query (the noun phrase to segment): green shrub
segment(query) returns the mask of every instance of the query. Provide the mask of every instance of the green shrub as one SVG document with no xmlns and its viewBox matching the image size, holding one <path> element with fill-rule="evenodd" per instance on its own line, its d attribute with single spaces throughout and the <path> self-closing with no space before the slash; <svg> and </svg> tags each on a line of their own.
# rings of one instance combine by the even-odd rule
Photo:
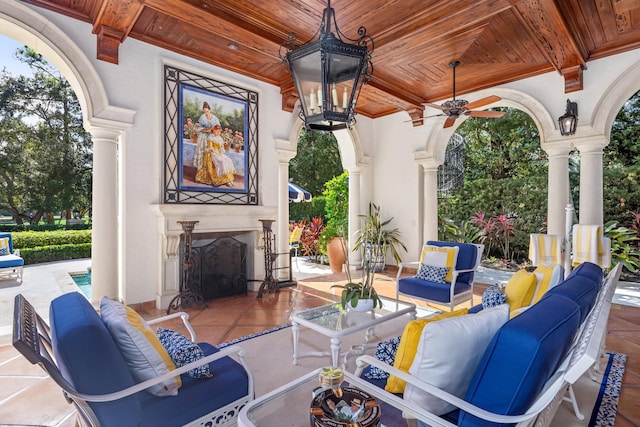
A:
<svg viewBox="0 0 640 427">
<path fill-rule="evenodd" d="M 68 244 L 44 246 L 21 249 L 20 252 L 20 256 L 25 260 L 25 265 L 73 259 L 87 258 L 91 258 L 91 243 L 84 243 L 80 244 Z"/>
<path fill-rule="evenodd" d="M 68 230 L 64 231 L 46 231 L 42 232 L 30 231 L 18 232 L 12 233 L 14 248 L 19 249 L 33 248 L 69 244 L 91 244 L 91 230 Z"/>
<path fill-rule="evenodd" d="M 25 231 L 45 231 L 68 230 L 90 230 L 92 226 L 92 223 L 76 224 L 52 224 L 42 223 L 37 225 L 33 225 L 26 223 L 21 225 L 13 224 L 0 224 L 0 232 L 9 232 L 13 233 Z"/>
</svg>

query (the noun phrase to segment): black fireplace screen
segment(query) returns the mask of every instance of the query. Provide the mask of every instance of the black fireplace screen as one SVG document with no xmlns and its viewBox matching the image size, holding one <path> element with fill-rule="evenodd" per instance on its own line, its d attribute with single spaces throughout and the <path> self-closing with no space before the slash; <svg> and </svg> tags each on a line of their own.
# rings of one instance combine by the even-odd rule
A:
<svg viewBox="0 0 640 427">
<path fill-rule="evenodd" d="M 205 300 L 240 294 L 247 295 L 247 244 L 233 237 L 222 237 L 212 240 L 199 238 L 195 235 L 191 252 L 192 266 L 188 276 L 188 285 L 190 289 L 201 294 Z M 181 252 L 184 250 L 181 243 Z"/>
</svg>

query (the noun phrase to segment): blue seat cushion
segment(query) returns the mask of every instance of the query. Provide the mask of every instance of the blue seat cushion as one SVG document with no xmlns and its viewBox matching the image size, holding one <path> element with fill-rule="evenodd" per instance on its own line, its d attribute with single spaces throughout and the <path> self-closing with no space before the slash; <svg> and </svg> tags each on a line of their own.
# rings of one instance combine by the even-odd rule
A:
<svg viewBox="0 0 640 427">
<path fill-rule="evenodd" d="M 134 382 L 123 358 L 102 320 L 88 300 L 80 293 L 74 292 L 65 294 L 53 300 L 50 306 L 50 322 L 53 350 L 61 373 L 79 392 L 89 394 L 107 394 L 132 386 Z M 140 422 L 141 407 L 139 399 L 134 397 L 111 402 L 89 403 L 102 425 L 135 425 Z"/>
<path fill-rule="evenodd" d="M 0 268 L 5 268 L 20 267 L 24 265 L 24 261 L 22 258 L 12 254 L 8 255 L 4 255 L 0 256 Z"/>
<path fill-rule="evenodd" d="M 567 353 L 580 325 L 580 307 L 575 302 L 561 295 L 551 295 L 504 324 L 489 344 L 474 374 L 466 394 L 465 400 L 479 407 L 498 414 L 514 415 L 523 413 L 528 409 Z M 495 426 L 500 424 L 486 422 L 461 410 L 458 426 Z"/>
<path fill-rule="evenodd" d="M 419 279 L 415 277 L 407 277 L 399 280 L 398 285 L 399 293 L 407 295 L 414 295 L 434 301 L 445 303 L 450 303 L 450 291 L 451 285 L 447 283 L 430 282 Z M 454 293 L 457 294 L 471 290 L 471 286 L 469 283 L 458 280 L 456 281 Z"/>
<path fill-rule="evenodd" d="M 237 400 L 249 394 L 249 382 L 247 374 L 242 365 L 229 357 L 224 357 L 208 365 L 213 377 L 205 379 L 192 378 L 186 375 L 181 375 L 182 385 L 176 397 L 169 397 L 157 398 L 148 393 L 138 393 L 142 404 L 142 420 L 139 426 L 174 426 L 183 425 Z M 205 356 L 218 352 L 217 348 L 207 343 L 198 343 Z"/>
<path fill-rule="evenodd" d="M 591 309 L 595 303 L 599 289 L 599 284 L 587 276 L 575 275 L 569 277 L 563 282 L 548 291 L 543 297 L 544 299 L 551 295 L 561 295 L 574 301 L 580 306 L 580 322 L 584 321 Z"/>
</svg>

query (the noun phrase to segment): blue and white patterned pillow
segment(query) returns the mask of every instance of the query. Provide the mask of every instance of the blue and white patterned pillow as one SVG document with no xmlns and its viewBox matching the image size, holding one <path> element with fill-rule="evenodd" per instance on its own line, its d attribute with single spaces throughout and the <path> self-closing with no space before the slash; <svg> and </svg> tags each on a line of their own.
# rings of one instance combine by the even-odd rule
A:
<svg viewBox="0 0 640 427">
<path fill-rule="evenodd" d="M 158 338 L 169 354 L 171 358 L 177 367 L 181 367 L 189 363 L 202 359 L 204 354 L 198 345 L 179 333 L 168 329 L 158 328 L 156 333 Z M 193 378 L 209 378 L 213 376 L 209 368 L 209 364 L 204 365 L 193 369 L 187 372 L 187 375 Z"/>
<path fill-rule="evenodd" d="M 493 285 L 486 289 L 482 296 L 482 305 L 484 309 L 500 305 L 506 303 L 506 294 L 502 291 L 498 285 Z"/>
<path fill-rule="evenodd" d="M 448 267 L 439 267 L 421 264 L 416 275 L 416 278 L 427 281 L 439 283 L 445 283 L 445 279 L 449 269 Z"/>
<path fill-rule="evenodd" d="M 400 342 L 400 337 L 397 337 L 378 343 L 376 348 L 375 357 L 389 365 L 393 366 L 398 346 Z M 389 377 L 389 373 L 381 369 L 372 366 L 364 375 L 368 378 L 373 379 L 385 379 Z"/>
<path fill-rule="evenodd" d="M 9 249 L 6 247 L 0 247 L 0 256 L 9 255 Z"/>
</svg>

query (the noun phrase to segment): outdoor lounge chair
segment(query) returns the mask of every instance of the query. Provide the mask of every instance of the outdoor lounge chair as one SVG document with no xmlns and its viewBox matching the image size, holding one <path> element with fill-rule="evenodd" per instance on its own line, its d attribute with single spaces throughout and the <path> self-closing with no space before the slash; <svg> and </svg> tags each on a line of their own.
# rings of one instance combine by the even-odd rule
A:
<svg viewBox="0 0 640 427">
<path fill-rule="evenodd" d="M 469 300 L 473 306 L 473 283 L 474 273 L 479 265 L 484 247 L 480 244 L 476 244 L 436 241 L 427 241 L 423 248 L 420 261 L 399 265 L 398 272 L 396 277 L 397 291 L 396 297 L 403 295 L 442 305 L 448 305 L 452 312 L 455 306 Z M 415 265 L 418 271 L 415 277 L 401 277 L 405 265 Z"/>
<path fill-rule="evenodd" d="M 244 351 L 240 346 L 232 345 L 220 350 L 206 343 L 197 343 L 204 357 L 193 361 L 193 350 L 180 345 L 178 351 L 184 349 L 189 353 L 182 366 L 161 373 L 157 366 L 150 368 L 136 359 L 133 366 L 126 355 L 137 349 L 150 361 L 154 349 L 139 339 L 122 347 L 124 332 L 117 330 L 117 334 L 108 326 L 104 309 L 101 317 L 81 293 L 71 292 L 54 299 L 50 307 L 50 328 L 21 294 L 15 297 L 13 345 L 27 360 L 42 367 L 62 390 L 66 399 L 76 407 L 79 424 L 95 427 L 104 426 L 195 426 L 214 425 L 219 427 L 236 425 L 238 413 L 247 402 L 253 399 L 253 378 L 243 359 Z M 147 322 L 148 325 L 180 317 L 191 336 L 189 347 L 193 347 L 195 338 L 187 313 L 178 312 Z M 188 372 L 207 365 L 212 376 L 193 378 Z M 152 390 L 168 391 L 166 384 L 171 382 L 178 383 L 178 377 L 181 383 L 178 389 L 160 394 Z M 133 379 L 136 371 L 140 373 L 142 368 L 149 379 L 140 382 Z"/>
<path fill-rule="evenodd" d="M 18 282 L 22 282 L 24 261 L 19 255 L 19 252 L 13 250 L 13 245 L 12 238 L 10 233 L 0 233 L 0 279 L 6 278 L 11 279 L 15 278 Z"/>
</svg>

